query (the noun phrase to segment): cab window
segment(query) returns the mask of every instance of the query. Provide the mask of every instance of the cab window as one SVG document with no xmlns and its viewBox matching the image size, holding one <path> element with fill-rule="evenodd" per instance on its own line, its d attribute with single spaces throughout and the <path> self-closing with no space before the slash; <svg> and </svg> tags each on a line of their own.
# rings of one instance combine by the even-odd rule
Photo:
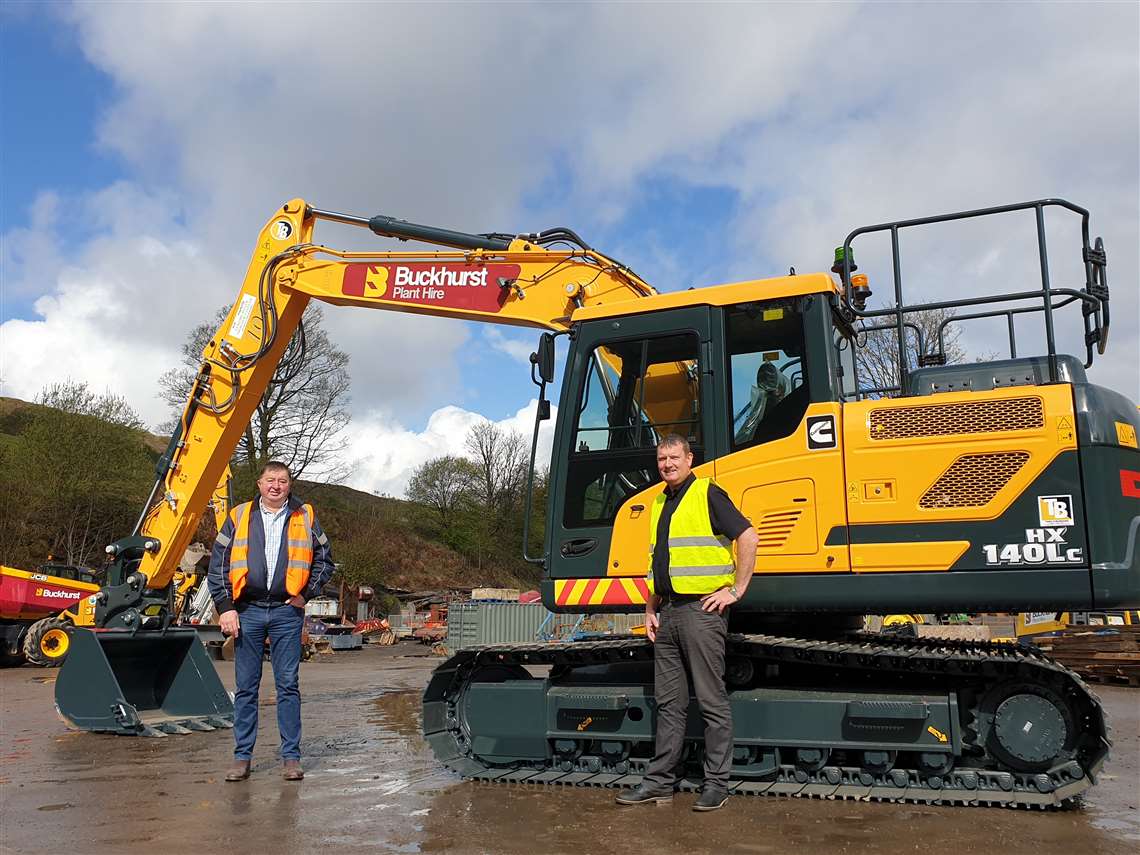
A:
<svg viewBox="0 0 1140 855">
<path fill-rule="evenodd" d="M 568 471 L 564 523 L 568 528 L 610 523 L 627 497 L 658 481 L 654 454 L 658 440 L 669 433 L 679 433 L 695 446 L 701 446 L 700 377 L 697 367 L 698 338 L 693 332 L 663 336 L 611 342 L 596 346 L 587 362 L 586 375 L 581 386 Z"/>
<path fill-rule="evenodd" d="M 726 311 L 726 337 L 729 366 L 732 449 L 737 450 L 791 435 L 800 424 L 809 401 L 806 377 L 803 318 L 796 300 L 743 303 Z"/>
</svg>

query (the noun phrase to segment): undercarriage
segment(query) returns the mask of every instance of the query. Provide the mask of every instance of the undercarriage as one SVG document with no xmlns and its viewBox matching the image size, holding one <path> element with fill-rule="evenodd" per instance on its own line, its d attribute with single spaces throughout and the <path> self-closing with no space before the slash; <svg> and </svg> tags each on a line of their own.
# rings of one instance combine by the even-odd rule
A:
<svg viewBox="0 0 1140 855">
<path fill-rule="evenodd" d="M 952 804 L 1055 807 L 1064 806 L 1093 784 L 1110 748 L 1100 702 L 1075 674 L 1032 648 L 998 643 L 891 638 L 858 634 L 831 641 L 733 634 L 727 644 L 726 678 L 734 719 L 732 792 L 742 795 L 786 795 Z M 484 781 L 617 787 L 637 785 L 652 758 L 655 721 L 651 643 L 638 637 L 604 641 L 483 647 L 460 651 L 436 669 L 424 695 L 424 733 L 440 762 L 465 777 Z M 703 725 L 696 704 L 691 701 L 680 788 L 700 787 Z"/>
</svg>

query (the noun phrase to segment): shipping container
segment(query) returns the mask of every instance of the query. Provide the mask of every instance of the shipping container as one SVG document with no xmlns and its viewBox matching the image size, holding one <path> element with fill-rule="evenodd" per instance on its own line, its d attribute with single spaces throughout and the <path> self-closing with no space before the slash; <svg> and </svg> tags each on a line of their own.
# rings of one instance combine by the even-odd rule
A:
<svg viewBox="0 0 1140 855">
<path fill-rule="evenodd" d="M 553 614 L 539 603 L 509 603 L 470 601 L 452 603 L 449 608 L 446 647 L 449 654 L 466 647 L 495 644 L 527 643 L 538 640 L 540 628 L 544 637 L 557 640 L 569 640 L 576 627 L 578 632 L 605 634 L 628 634 L 634 626 L 644 622 L 643 613 L 629 614 L 610 614 L 583 616 L 574 614 Z"/>
</svg>

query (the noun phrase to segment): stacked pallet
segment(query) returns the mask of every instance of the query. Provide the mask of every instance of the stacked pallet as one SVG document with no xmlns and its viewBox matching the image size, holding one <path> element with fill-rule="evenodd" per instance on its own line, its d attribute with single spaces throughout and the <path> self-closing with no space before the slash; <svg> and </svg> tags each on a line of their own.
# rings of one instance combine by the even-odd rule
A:
<svg viewBox="0 0 1140 855">
<path fill-rule="evenodd" d="M 1090 681 L 1140 686 L 1140 625 L 1124 625 L 1107 627 L 1071 627 L 1062 633 L 1051 638 L 1043 638 L 1038 641 L 1039 646 L 1059 662 L 1077 672 Z"/>
</svg>

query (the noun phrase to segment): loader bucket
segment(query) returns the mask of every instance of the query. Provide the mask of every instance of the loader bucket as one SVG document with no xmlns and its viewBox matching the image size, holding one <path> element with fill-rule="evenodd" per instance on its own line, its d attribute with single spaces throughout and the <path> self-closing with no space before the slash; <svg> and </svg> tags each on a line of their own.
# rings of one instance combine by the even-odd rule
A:
<svg viewBox="0 0 1140 855">
<path fill-rule="evenodd" d="M 56 710 L 69 727 L 80 730 L 151 736 L 233 727 L 233 704 L 194 628 L 174 628 L 153 631 L 93 630 L 72 628 L 70 651 L 55 683 Z"/>
</svg>

